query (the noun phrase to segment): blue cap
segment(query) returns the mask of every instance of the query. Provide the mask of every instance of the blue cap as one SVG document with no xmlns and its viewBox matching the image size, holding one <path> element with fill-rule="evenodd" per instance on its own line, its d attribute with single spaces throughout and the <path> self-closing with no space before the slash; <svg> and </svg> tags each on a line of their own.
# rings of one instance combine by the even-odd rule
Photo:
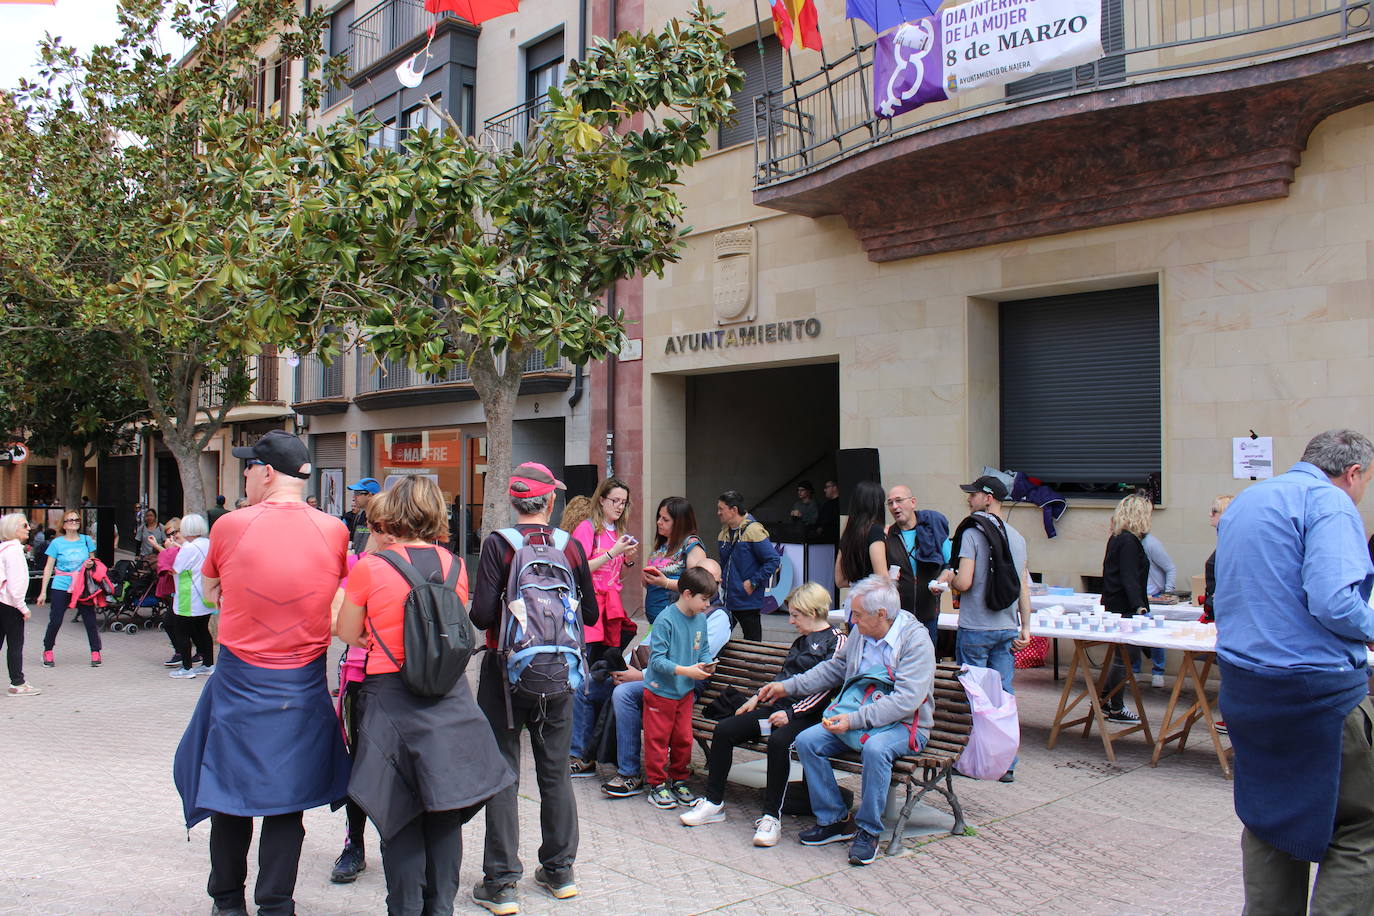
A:
<svg viewBox="0 0 1374 916">
<path fill-rule="evenodd" d="M 352 484 L 348 485 L 347 489 L 355 491 L 365 492 L 374 495 L 380 493 L 381 487 L 377 480 L 367 477 L 359 480 Z"/>
</svg>

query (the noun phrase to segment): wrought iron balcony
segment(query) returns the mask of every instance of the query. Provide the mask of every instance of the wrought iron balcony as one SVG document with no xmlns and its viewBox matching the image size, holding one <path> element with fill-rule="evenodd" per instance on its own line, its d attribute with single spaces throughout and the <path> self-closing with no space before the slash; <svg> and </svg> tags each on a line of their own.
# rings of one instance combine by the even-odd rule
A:
<svg viewBox="0 0 1374 916">
<path fill-rule="evenodd" d="M 1175 75 L 1241 67 L 1260 61 L 1351 41 L 1370 39 L 1370 0 L 1296 0 L 1277 4 L 1243 0 L 1104 0 L 1104 21 L 1110 25 L 1115 17 L 1121 28 L 1103 42 L 1109 56 L 1093 64 L 1060 72 L 1055 79 L 1038 78 L 1035 87 L 1018 91 L 1016 83 L 989 99 L 986 93 L 970 93 L 970 99 L 931 104 L 889 121 L 873 115 L 873 41 L 827 63 L 821 70 L 755 97 L 754 118 L 756 145 L 756 187 L 765 188 L 816 171 L 836 161 L 908 136 L 982 115 L 1042 102 L 1049 98 Z"/>
<path fill-rule="evenodd" d="M 350 51 L 350 79 L 366 72 L 401 48 L 423 35 L 434 21 L 434 15 L 426 11 L 423 3 L 416 0 L 385 0 L 356 18 L 350 28 L 352 44 Z M 454 14 L 446 12 L 439 14 L 441 18 L 450 18 Z"/>
<path fill-rule="evenodd" d="M 364 355 L 358 360 L 358 384 L 355 402 L 363 410 L 478 399 L 467 365 L 456 366 L 444 376 L 435 376 L 415 371 L 402 360 L 386 359 L 379 361 Z M 525 367 L 526 378 L 521 385 L 521 394 L 567 389 L 571 379 L 571 370 L 567 362 L 560 358 L 549 364 L 541 351 L 527 356 Z"/>
<path fill-rule="evenodd" d="M 247 359 L 247 370 L 251 380 L 249 392 L 242 405 L 284 405 L 279 392 L 279 359 L 274 351 Z M 203 410 L 216 410 L 223 404 L 228 370 L 219 370 L 202 382 L 199 397 L 199 407 Z"/>
<path fill-rule="evenodd" d="M 484 121 L 481 142 L 492 145 L 501 150 L 510 150 L 516 142 L 526 143 L 538 135 L 540 124 L 549 107 L 548 95 L 540 95 Z"/>
<path fill-rule="evenodd" d="M 346 411 L 347 407 L 344 391 L 344 364 L 346 356 L 342 355 L 327 367 L 316 355 L 301 356 L 301 360 L 295 371 L 295 395 L 292 406 L 296 412 L 304 414 L 320 414 Z"/>
</svg>

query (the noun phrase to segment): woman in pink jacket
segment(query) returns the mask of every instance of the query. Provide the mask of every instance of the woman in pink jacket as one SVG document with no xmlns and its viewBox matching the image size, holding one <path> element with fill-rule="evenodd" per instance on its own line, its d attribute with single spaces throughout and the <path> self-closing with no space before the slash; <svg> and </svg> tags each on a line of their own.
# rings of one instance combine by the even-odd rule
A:
<svg viewBox="0 0 1374 916">
<path fill-rule="evenodd" d="M 42 691 L 26 682 L 23 672 L 23 652 L 25 625 L 31 613 L 25 602 L 29 581 L 29 570 L 25 559 L 23 543 L 29 537 L 30 525 L 24 514 L 14 513 L 0 517 L 0 643 L 5 643 L 10 684 L 8 696 L 36 695 Z"/>
</svg>

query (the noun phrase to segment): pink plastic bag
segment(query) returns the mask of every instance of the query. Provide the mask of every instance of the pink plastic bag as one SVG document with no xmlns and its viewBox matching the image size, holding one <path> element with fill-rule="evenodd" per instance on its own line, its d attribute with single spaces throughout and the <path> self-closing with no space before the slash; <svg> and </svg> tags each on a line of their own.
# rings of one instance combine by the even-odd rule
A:
<svg viewBox="0 0 1374 916">
<path fill-rule="evenodd" d="M 1019 721 L 1015 696 L 1003 690 L 1000 675 L 991 669 L 963 665 L 959 678 L 969 700 L 973 722 L 969 742 L 956 763 L 960 773 L 973 778 L 987 780 L 998 780 L 1011 765 L 1019 747 Z"/>
</svg>

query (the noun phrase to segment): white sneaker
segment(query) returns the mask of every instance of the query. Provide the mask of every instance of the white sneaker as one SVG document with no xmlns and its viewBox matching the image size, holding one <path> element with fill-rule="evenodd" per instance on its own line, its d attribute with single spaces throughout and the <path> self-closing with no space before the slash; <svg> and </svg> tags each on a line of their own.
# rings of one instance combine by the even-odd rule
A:
<svg viewBox="0 0 1374 916">
<path fill-rule="evenodd" d="M 199 674 L 208 675 L 214 674 L 216 668 L 212 665 L 202 665 L 195 669 Z"/>
<path fill-rule="evenodd" d="M 719 804 L 712 804 L 704 797 L 699 797 L 690 810 L 680 815 L 679 819 L 683 825 L 691 827 L 720 822 L 725 820 L 723 803 Z"/>
<path fill-rule="evenodd" d="M 1154 674 L 1151 678 L 1151 686 L 1154 688 L 1162 688 L 1165 686 L 1164 675 Z"/>
<path fill-rule="evenodd" d="M 169 677 L 175 679 L 194 679 L 196 675 L 195 669 L 187 669 L 178 667 L 174 669 L 169 673 Z"/>
<path fill-rule="evenodd" d="M 781 827 L 780 821 L 776 816 L 764 815 L 755 822 L 757 828 L 753 840 L 753 844 L 758 847 L 771 847 L 776 845 L 780 839 Z"/>
</svg>

